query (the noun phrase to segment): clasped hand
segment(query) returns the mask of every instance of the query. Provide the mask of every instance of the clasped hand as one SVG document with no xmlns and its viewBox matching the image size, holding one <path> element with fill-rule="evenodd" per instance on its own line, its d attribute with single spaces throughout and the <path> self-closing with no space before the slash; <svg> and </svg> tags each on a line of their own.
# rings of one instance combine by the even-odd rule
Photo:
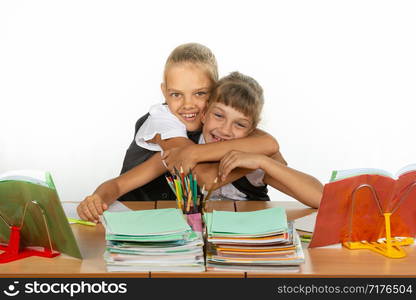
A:
<svg viewBox="0 0 416 300">
<path fill-rule="evenodd" d="M 227 153 L 221 160 L 219 164 L 219 177 L 223 182 L 229 174 L 236 168 L 240 168 L 255 169 L 261 168 L 262 160 L 263 156 L 262 155 L 244 152 L 234 150 Z M 186 174 L 195 167 L 198 162 L 195 160 L 191 150 L 187 147 L 183 147 L 181 148 L 173 148 L 164 152 L 162 156 L 162 160 L 163 160 L 167 169 L 172 173 L 174 173 L 174 167 L 178 170 L 182 167 L 185 174 Z"/>
<path fill-rule="evenodd" d="M 236 168 L 256 169 L 261 168 L 261 164 L 263 156 L 262 155 L 244 152 L 234 150 L 229 152 L 221 159 L 219 167 L 219 177 L 223 182 L 229 174 Z"/>
<path fill-rule="evenodd" d="M 196 165 L 198 163 L 192 157 L 191 151 L 189 147 L 178 147 L 176 148 L 172 148 L 168 150 L 164 151 L 161 157 L 164 163 L 166 168 L 173 174 L 175 173 L 174 169 L 176 168 L 178 171 L 182 168 L 186 176 Z"/>
</svg>

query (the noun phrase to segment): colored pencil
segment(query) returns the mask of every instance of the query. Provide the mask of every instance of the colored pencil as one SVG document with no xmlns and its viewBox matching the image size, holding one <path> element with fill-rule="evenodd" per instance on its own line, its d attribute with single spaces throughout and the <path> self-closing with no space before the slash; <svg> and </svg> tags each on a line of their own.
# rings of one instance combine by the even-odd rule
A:
<svg viewBox="0 0 416 300">
<path fill-rule="evenodd" d="M 176 195 L 176 192 L 173 185 L 172 179 L 169 177 L 165 176 L 169 186 L 175 195 Z"/>
<path fill-rule="evenodd" d="M 204 198 L 202 207 L 203 211 L 205 211 L 205 207 L 206 203 L 209 199 L 214 189 L 215 184 L 216 185 L 218 181 L 218 177 L 216 177 L 211 187 L 208 192 L 207 196 Z"/>
<path fill-rule="evenodd" d="M 207 196 L 204 200 L 204 201 L 208 201 L 214 189 L 214 187 L 217 183 L 218 182 L 218 178 L 217 176 L 214 180 L 213 184 L 208 192 Z"/>
<path fill-rule="evenodd" d="M 195 175 L 193 178 L 193 187 L 192 192 L 193 196 L 194 206 L 197 207 L 197 203 L 198 193 L 197 191 L 198 187 L 197 183 L 196 174 Z"/>
<path fill-rule="evenodd" d="M 181 200 L 181 198 L 179 190 L 179 184 L 177 179 L 174 179 L 175 186 L 176 190 L 176 195 L 178 204 L 178 208 L 181 209 L 182 209 Z"/>
<path fill-rule="evenodd" d="M 190 184 L 188 180 L 188 186 L 189 190 L 188 194 L 187 203 L 186 212 L 189 212 L 190 210 L 192 199 L 192 193 L 190 189 Z"/>
<path fill-rule="evenodd" d="M 194 185 L 194 189 L 193 187 L 192 191 L 194 198 L 194 200 L 195 202 L 198 195 L 198 181 L 196 179 L 196 173 L 193 179 Z"/>
<path fill-rule="evenodd" d="M 166 175 L 165 177 L 168 184 L 173 193 L 176 195 L 177 207 L 185 213 L 193 213 L 202 212 L 205 208 L 205 202 L 209 199 L 214 187 L 218 181 L 218 178 L 215 178 L 212 188 L 207 192 L 206 198 L 204 194 L 206 192 L 204 184 L 201 190 L 202 194 L 200 197 L 198 193 L 199 189 L 196 174 L 192 174 L 191 169 L 185 177 L 182 166 L 180 169 L 180 172 L 174 167 L 173 175 L 172 173 L 171 176 Z"/>
</svg>

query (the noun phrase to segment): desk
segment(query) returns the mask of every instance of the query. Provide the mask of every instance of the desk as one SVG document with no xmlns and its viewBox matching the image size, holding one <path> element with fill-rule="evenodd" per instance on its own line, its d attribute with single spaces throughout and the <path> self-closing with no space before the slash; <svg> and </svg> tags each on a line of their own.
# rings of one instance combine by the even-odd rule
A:
<svg viewBox="0 0 416 300">
<path fill-rule="evenodd" d="M 381 277 L 385 276 L 394 277 L 416 277 L 416 252 L 414 246 L 405 247 L 408 257 L 401 259 L 389 259 L 366 250 L 350 250 L 340 247 L 307 249 L 304 243 L 305 261 L 299 273 L 281 273 L 276 274 L 241 272 L 213 272 L 191 273 L 164 273 L 160 272 L 124 273 L 107 272 L 103 256 L 105 245 L 103 225 L 99 224 L 94 227 L 72 224 L 72 228 L 84 259 L 80 260 L 63 255 L 50 259 L 38 257 L 32 257 L 0 265 L 0 277 L 67 277 L 95 278 L 116 277 L 232 277 L 238 278 L 251 277 Z M 249 211 L 277 206 L 285 206 L 289 221 L 310 214 L 313 210 L 297 202 L 257 201 L 208 201 L 206 210 Z M 175 201 L 158 201 L 156 202 L 130 202 L 124 203 L 133 210 L 175 207 Z"/>
</svg>

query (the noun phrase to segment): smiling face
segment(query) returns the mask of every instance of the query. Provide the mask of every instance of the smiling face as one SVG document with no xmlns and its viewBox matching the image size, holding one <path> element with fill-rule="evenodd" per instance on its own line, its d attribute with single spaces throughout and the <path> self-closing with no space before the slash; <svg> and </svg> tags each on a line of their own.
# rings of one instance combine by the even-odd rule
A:
<svg viewBox="0 0 416 300">
<path fill-rule="evenodd" d="M 202 132 L 206 143 L 209 143 L 245 137 L 253 130 L 252 119 L 232 107 L 219 102 L 215 102 L 210 105 L 206 113 L 203 117 L 203 122 L 204 124 Z"/>
<path fill-rule="evenodd" d="M 179 63 L 171 65 L 166 71 L 165 76 L 165 83 L 162 83 L 161 87 L 167 104 L 170 110 L 180 121 L 184 123 L 188 131 L 195 131 L 201 129 L 201 118 L 210 94 L 213 84 L 204 66 L 190 63 Z"/>
</svg>

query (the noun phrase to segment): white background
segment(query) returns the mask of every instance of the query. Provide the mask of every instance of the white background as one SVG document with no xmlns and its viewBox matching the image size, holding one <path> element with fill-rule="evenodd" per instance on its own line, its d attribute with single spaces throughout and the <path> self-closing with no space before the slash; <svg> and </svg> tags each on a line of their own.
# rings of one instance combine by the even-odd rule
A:
<svg viewBox="0 0 416 300">
<path fill-rule="evenodd" d="M 360 167 L 382 168 L 394 172 L 406 164 L 415 162 L 416 144 L 414 125 L 416 90 L 416 5 L 414 1 L 145 1 L 0 1 L 0 173 L 17 169 L 42 169 L 51 171 L 63 201 L 81 200 L 93 191 L 99 183 L 119 174 L 125 151 L 132 139 L 135 121 L 148 111 L 149 106 L 162 100 L 160 85 L 164 63 L 171 50 L 183 42 L 198 42 L 210 47 L 218 59 L 221 76 L 237 69 L 256 78 L 265 90 L 266 101 L 261 126 L 277 138 L 283 154 L 290 166 L 311 174 L 326 184 L 332 170 Z M 276 191 L 271 191 L 272 200 L 289 199 Z"/>
</svg>

